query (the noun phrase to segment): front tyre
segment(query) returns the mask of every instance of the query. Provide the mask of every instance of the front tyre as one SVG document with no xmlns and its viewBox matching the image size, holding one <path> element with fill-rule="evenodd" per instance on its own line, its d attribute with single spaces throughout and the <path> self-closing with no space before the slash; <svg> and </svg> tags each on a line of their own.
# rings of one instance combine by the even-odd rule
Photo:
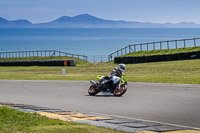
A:
<svg viewBox="0 0 200 133">
<path fill-rule="evenodd" d="M 91 85 L 88 90 L 88 94 L 93 96 L 100 92 L 99 88 L 97 86 L 93 85 Z"/>
<path fill-rule="evenodd" d="M 126 84 L 121 84 L 119 88 L 117 86 L 115 89 L 113 94 L 115 95 L 113 96 L 121 96 L 127 91 L 127 87 Z"/>
</svg>

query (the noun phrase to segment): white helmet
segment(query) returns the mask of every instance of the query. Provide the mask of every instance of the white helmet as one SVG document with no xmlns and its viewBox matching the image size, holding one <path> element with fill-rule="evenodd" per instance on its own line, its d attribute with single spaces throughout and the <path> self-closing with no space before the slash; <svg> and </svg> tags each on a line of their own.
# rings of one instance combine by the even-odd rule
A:
<svg viewBox="0 0 200 133">
<path fill-rule="evenodd" d="M 122 71 L 120 72 L 125 72 L 125 68 L 126 68 L 125 64 L 119 64 L 118 66 L 118 70 Z"/>
</svg>

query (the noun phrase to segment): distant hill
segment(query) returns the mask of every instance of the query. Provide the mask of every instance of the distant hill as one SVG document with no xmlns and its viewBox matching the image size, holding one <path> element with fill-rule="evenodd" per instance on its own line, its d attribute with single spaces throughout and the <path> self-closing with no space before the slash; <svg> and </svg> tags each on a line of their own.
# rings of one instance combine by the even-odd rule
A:
<svg viewBox="0 0 200 133">
<path fill-rule="evenodd" d="M 10 21 L 0 17 L 0 28 L 20 28 L 31 27 L 33 24 L 30 22 L 26 20 L 16 20 Z"/>
<path fill-rule="evenodd" d="M 88 14 L 83 14 L 72 17 L 68 16 L 63 16 L 57 19 L 50 22 L 44 23 L 40 23 L 34 24 L 27 20 L 16 20 L 10 21 L 0 17 L 0 28 L 200 28 L 200 24 L 192 23 L 180 22 L 182 23 L 163 23 L 165 24 L 157 23 L 145 22 L 127 21 L 123 21 L 121 20 L 117 21 L 111 20 L 107 20 L 95 17 Z"/>
</svg>

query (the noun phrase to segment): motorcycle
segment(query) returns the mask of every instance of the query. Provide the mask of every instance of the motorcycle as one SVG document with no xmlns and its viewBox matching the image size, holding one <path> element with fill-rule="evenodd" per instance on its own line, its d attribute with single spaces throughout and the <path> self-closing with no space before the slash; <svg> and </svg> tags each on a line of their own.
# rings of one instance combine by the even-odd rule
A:
<svg viewBox="0 0 200 133">
<path fill-rule="evenodd" d="M 121 76 L 121 78 L 116 76 L 114 76 L 107 78 L 103 76 L 98 75 L 97 77 L 98 81 L 95 81 L 91 80 L 90 83 L 93 84 L 89 87 L 88 92 L 89 95 L 93 96 L 99 93 L 100 92 L 102 92 L 104 94 L 113 94 L 115 96 L 122 96 L 127 90 L 127 85 L 128 85 L 124 78 L 124 75 Z"/>
</svg>

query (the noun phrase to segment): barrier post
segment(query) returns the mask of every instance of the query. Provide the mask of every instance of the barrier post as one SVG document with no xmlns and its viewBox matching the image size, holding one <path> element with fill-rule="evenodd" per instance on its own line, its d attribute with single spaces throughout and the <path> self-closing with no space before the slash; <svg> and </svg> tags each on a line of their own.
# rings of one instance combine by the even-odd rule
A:
<svg viewBox="0 0 200 133">
<path fill-rule="evenodd" d="M 162 42 L 160 42 L 160 48 L 162 51 Z"/>
<path fill-rule="evenodd" d="M 167 47 L 169 50 L 169 42 L 167 40 Z"/>
<path fill-rule="evenodd" d="M 185 38 L 184 40 L 184 47 L 186 47 Z"/>
</svg>

